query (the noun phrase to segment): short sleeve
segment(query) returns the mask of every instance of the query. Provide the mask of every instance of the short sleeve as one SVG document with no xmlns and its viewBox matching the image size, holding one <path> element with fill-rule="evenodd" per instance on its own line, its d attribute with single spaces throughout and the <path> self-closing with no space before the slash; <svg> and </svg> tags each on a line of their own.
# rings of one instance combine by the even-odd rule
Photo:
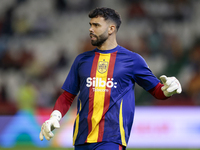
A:
<svg viewBox="0 0 200 150">
<path fill-rule="evenodd" d="M 80 81 L 78 71 L 80 56 L 81 55 L 77 56 L 72 65 L 68 75 L 62 87 L 62 89 L 72 94 L 76 95 L 78 94 L 80 87 L 80 83 L 79 85 Z"/>
<path fill-rule="evenodd" d="M 138 54 L 135 53 L 133 66 L 133 71 L 134 77 L 133 77 L 136 83 L 142 87 L 147 91 L 153 88 L 161 81 L 157 79 L 157 78 L 152 72 L 149 68 L 143 57 Z"/>
</svg>

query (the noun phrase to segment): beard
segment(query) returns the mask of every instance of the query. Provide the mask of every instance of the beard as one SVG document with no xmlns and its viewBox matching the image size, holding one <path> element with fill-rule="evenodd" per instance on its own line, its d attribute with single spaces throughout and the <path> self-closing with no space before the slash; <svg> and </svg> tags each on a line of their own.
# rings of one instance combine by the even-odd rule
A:
<svg viewBox="0 0 200 150">
<path fill-rule="evenodd" d="M 105 31 L 104 33 L 98 36 L 91 33 L 92 35 L 96 37 L 96 40 L 91 40 L 91 44 L 94 46 L 100 47 L 108 38 L 108 36 Z"/>
</svg>

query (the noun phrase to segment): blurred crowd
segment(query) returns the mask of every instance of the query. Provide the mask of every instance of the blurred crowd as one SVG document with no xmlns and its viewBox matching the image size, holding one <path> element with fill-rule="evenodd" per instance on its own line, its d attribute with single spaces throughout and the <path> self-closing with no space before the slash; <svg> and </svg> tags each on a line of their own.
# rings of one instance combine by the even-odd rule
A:
<svg viewBox="0 0 200 150">
<path fill-rule="evenodd" d="M 67 75 L 73 61 L 79 53 L 90 50 L 94 48 L 90 43 L 89 38 L 88 12 L 92 9 L 98 6 L 104 6 L 114 8 L 121 14 L 122 20 L 122 25 L 118 34 L 118 43 L 130 50 L 139 53 L 144 57 L 150 68 L 157 77 L 163 74 L 170 76 L 175 76 L 180 80 L 183 90 L 182 94 L 176 95 L 165 101 L 160 101 L 156 100 L 147 92 L 136 85 L 136 105 L 161 105 L 196 106 L 200 105 L 200 23 L 199 12 L 200 1 L 192 0 L 115 0 L 50 0 L 1 0 L 0 7 L 0 114 L 14 114 L 20 109 L 31 111 L 38 109 L 52 108 L 58 96 L 62 93 L 61 87 Z"/>
</svg>

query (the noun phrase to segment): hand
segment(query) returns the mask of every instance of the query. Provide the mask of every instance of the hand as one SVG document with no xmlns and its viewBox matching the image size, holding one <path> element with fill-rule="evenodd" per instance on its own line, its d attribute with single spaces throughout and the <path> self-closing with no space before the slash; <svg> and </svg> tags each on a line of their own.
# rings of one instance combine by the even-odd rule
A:
<svg viewBox="0 0 200 150">
<path fill-rule="evenodd" d="M 50 140 L 54 135 L 52 131 L 56 128 L 60 128 L 60 126 L 59 122 L 62 117 L 61 113 L 57 110 L 54 110 L 51 115 L 50 119 L 46 121 L 42 124 L 41 131 L 39 137 L 41 141 L 43 140 L 43 136 L 48 140 Z"/>
<path fill-rule="evenodd" d="M 168 97 L 173 96 L 171 95 L 178 93 L 176 94 L 180 94 L 182 91 L 182 89 L 179 81 L 174 77 L 166 77 L 165 75 L 161 75 L 163 76 L 160 76 L 160 79 L 164 85 L 161 89 L 166 97 Z"/>
</svg>

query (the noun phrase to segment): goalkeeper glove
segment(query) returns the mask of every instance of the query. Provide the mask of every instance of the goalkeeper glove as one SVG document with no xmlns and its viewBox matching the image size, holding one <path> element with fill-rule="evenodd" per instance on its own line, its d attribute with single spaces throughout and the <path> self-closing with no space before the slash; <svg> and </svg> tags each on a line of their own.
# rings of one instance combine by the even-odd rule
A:
<svg viewBox="0 0 200 150">
<path fill-rule="evenodd" d="M 48 140 L 50 140 L 54 135 L 52 131 L 53 130 L 56 128 L 60 128 L 59 120 L 60 121 L 62 117 L 62 114 L 59 112 L 61 111 L 55 110 L 51 113 L 51 115 L 50 119 L 45 121 L 42 125 L 41 130 L 39 137 L 41 141 L 43 140 L 43 136 Z"/>
<path fill-rule="evenodd" d="M 174 77 L 166 77 L 165 75 L 161 75 L 163 76 L 160 76 L 160 79 L 164 85 L 161 89 L 166 97 L 168 97 L 173 96 L 171 95 L 178 93 L 176 94 L 180 94 L 182 91 L 181 85 L 179 81 Z"/>
</svg>

